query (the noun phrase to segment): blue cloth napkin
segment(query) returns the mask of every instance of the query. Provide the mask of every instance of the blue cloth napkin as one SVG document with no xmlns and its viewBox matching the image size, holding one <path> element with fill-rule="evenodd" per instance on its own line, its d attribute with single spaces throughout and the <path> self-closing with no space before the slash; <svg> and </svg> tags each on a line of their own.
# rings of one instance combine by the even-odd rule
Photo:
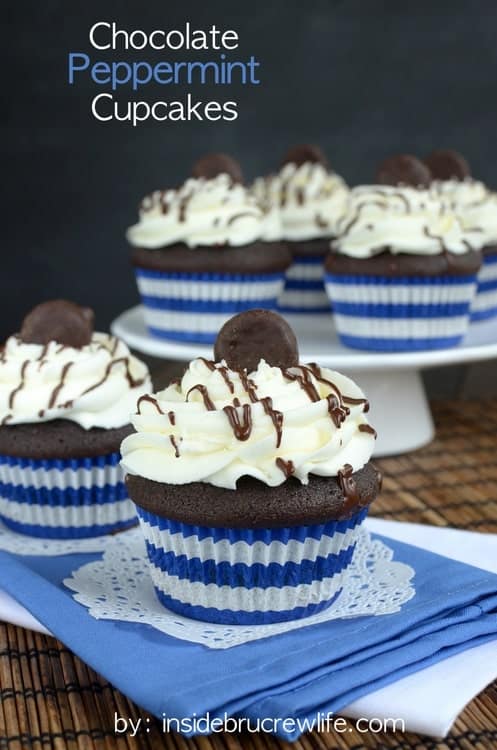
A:
<svg viewBox="0 0 497 750">
<path fill-rule="evenodd" d="M 210 719 L 232 715 L 248 717 L 254 726 L 257 719 L 273 717 L 298 719 L 291 728 L 279 722 L 275 732 L 284 739 L 295 740 L 318 713 L 336 712 L 357 698 L 456 653 L 497 638 L 497 575 L 379 536 L 394 552 L 394 558 L 414 567 L 416 594 L 397 614 L 325 622 L 225 650 L 216 650 L 170 637 L 146 625 L 92 619 L 85 607 L 75 602 L 61 581 L 82 565 L 99 558 L 99 554 L 71 555 L 60 557 L 21 557 L 0 551 L 0 586 L 27 608 L 42 623 L 82 659 L 143 708 L 159 717 L 189 718 L 209 715 Z"/>
</svg>

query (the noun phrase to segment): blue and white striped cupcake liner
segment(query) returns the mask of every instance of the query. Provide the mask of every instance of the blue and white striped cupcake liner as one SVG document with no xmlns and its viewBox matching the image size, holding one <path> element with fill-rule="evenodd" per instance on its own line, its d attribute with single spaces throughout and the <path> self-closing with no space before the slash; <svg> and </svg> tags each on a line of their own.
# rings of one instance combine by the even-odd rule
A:
<svg viewBox="0 0 497 750">
<path fill-rule="evenodd" d="M 59 539 L 74 539 L 98 536 L 132 527 L 137 521 L 135 506 L 128 498 L 124 480 L 124 473 L 120 465 L 120 453 L 114 453 L 90 458 L 37 460 L 0 455 L 0 520 L 14 531 L 36 537 Z"/>
<path fill-rule="evenodd" d="M 219 330 L 228 319 L 239 312 L 254 308 L 275 309 L 277 300 L 284 283 L 284 273 L 258 274 L 186 273 L 169 273 L 136 268 L 137 283 L 144 307 L 146 325 L 152 335 L 173 340 L 203 343 L 213 343 Z"/>
<path fill-rule="evenodd" d="M 229 529 L 194 526 L 163 518 L 137 507 L 140 523 L 145 537 L 152 579 L 158 599 L 166 608 L 189 618 L 218 623 L 242 625 L 276 623 L 309 616 L 328 608 L 340 594 L 347 568 L 351 561 L 358 535 L 359 526 L 367 515 L 367 507 L 348 520 L 305 526 L 269 529 Z"/>
<path fill-rule="evenodd" d="M 326 289 L 332 303 L 337 332 L 342 343 L 353 348 L 377 351 L 416 351 L 451 347 L 459 344 L 468 329 L 470 308 L 476 289 L 476 276 L 418 277 L 408 277 L 398 278 L 326 274 Z"/>
<path fill-rule="evenodd" d="M 284 288 L 278 300 L 277 310 L 284 313 L 330 313 L 330 302 L 327 296 L 324 284 L 324 255 L 303 255 L 294 257 L 292 264 L 286 273 Z"/>
<path fill-rule="evenodd" d="M 483 264 L 477 276 L 477 291 L 471 307 L 471 321 L 474 322 L 487 320 L 497 316 L 497 254 L 483 255 Z"/>
</svg>

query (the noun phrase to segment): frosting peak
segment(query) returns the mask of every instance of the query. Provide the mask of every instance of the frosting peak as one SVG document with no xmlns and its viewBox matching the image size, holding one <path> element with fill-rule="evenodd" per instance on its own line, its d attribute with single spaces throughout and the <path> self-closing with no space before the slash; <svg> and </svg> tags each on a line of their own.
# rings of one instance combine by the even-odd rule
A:
<svg viewBox="0 0 497 750">
<path fill-rule="evenodd" d="M 374 445 L 374 432 L 365 419 L 367 403 L 361 390 L 349 378 L 316 365 L 301 365 L 285 369 L 270 366 L 262 359 L 254 372 L 229 370 L 224 361 L 218 364 L 201 358 L 191 362 L 181 381 L 152 396 L 146 395 L 138 402 L 138 412 L 132 420 L 136 433 L 126 438 L 122 445 L 123 465 L 126 471 L 159 482 L 182 484 L 199 481 L 234 490 L 241 476 L 251 476 L 271 486 L 282 484 L 290 475 L 306 484 L 310 474 L 337 477 L 347 463 L 357 472 L 371 457 Z"/>
<path fill-rule="evenodd" d="M 85 429 L 99 427 L 108 429 L 121 427 L 129 424 L 130 414 L 134 411 L 137 398 L 150 389 L 150 380 L 146 366 L 131 354 L 126 344 L 110 335 L 94 332 L 88 345 L 77 348 L 51 341 L 46 344 L 26 343 L 17 335 L 10 336 L 0 355 L 0 424 L 7 425 L 65 419 L 75 422 Z"/>
<path fill-rule="evenodd" d="M 141 204 L 139 222 L 127 230 L 127 240 L 134 246 L 150 249 L 156 249 L 180 242 L 192 248 L 201 245 L 245 245 L 261 239 L 270 239 L 279 234 L 278 216 L 267 217 L 255 198 L 240 184 L 235 183 L 229 175 L 222 173 L 211 179 L 202 177 L 189 179 L 177 190 L 157 191 L 144 198 Z"/>
<path fill-rule="evenodd" d="M 478 238 L 479 242 L 477 247 L 497 243 L 497 194 L 489 190 L 482 182 L 467 178 L 463 180 L 442 180 L 434 182 L 434 189 L 442 200 L 446 202 L 452 211 L 456 212 L 460 219 L 464 228 L 468 231 L 477 227 L 480 231 Z"/>
<path fill-rule="evenodd" d="M 252 191 L 268 213 L 279 213 L 281 217 L 282 238 L 289 240 L 306 240 L 335 235 L 336 223 L 346 209 L 349 190 L 342 178 L 327 169 L 323 164 L 316 162 L 305 162 L 298 165 L 294 163 L 286 163 L 278 174 L 256 179 L 252 187 Z"/>
<path fill-rule="evenodd" d="M 387 250 L 393 253 L 404 253 L 434 255 L 446 251 L 459 255 L 480 247 L 482 230 L 477 226 L 463 226 L 458 214 L 441 198 L 436 189 L 423 189 L 407 187 L 393 187 L 381 185 L 359 186 L 351 190 L 349 209 L 339 222 L 337 236 L 332 246 L 340 252 L 355 258 L 368 258 Z"/>
</svg>

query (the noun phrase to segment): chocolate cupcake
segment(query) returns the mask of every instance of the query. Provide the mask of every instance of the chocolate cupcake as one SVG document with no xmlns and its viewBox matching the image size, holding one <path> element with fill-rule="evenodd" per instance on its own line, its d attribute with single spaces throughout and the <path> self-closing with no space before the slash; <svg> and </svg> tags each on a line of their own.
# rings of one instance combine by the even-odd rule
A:
<svg viewBox="0 0 497 750">
<path fill-rule="evenodd" d="M 285 286 L 278 302 L 278 310 L 287 313 L 318 313 L 331 311 L 325 290 L 323 277 L 325 257 L 329 251 L 330 241 L 335 235 L 338 221 L 346 210 L 349 191 L 344 181 L 330 169 L 324 156 L 317 146 L 303 145 L 291 149 L 286 156 L 281 170 L 276 174 L 257 179 L 252 186 L 252 192 L 263 206 L 268 216 L 279 214 L 281 221 L 281 236 L 291 250 L 293 261 L 286 274 Z"/>
<path fill-rule="evenodd" d="M 398 165 L 384 167 L 379 173 L 385 183 L 389 170 L 397 180 L 404 173 L 409 179 L 421 181 L 421 187 L 397 186 L 382 184 L 354 188 L 351 192 L 350 208 L 339 224 L 337 239 L 332 244 L 333 249 L 326 261 L 326 287 L 333 306 L 335 323 L 340 339 L 345 345 L 360 349 L 382 351 L 408 351 L 444 348 L 456 345 L 461 341 L 468 327 L 470 307 L 476 290 L 476 275 L 481 264 L 481 253 L 477 250 L 480 233 L 469 227 L 463 228 L 459 219 L 440 198 L 434 189 L 423 186 L 423 164 L 416 173 L 416 164 Z"/>
<path fill-rule="evenodd" d="M 234 317 L 219 332 L 213 361 L 200 358 L 191 362 L 182 378 L 159 393 L 141 398 L 133 422 L 136 432 L 125 439 L 121 448 L 129 493 L 136 504 L 147 546 L 151 573 L 158 598 L 170 610 L 195 619 L 232 624 L 270 623 L 308 616 L 329 607 L 340 594 L 355 547 L 358 530 L 381 486 L 379 474 L 370 462 L 376 434 L 365 418 L 369 406 L 361 390 L 349 378 L 314 364 L 299 364 L 295 336 L 283 319 L 269 311 L 253 310 Z"/>
<path fill-rule="evenodd" d="M 434 151 L 425 161 L 431 170 L 434 181 L 433 186 L 440 196 L 459 217 L 464 228 L 472 232 L 482 252 L 483 262 L 477 278 L 477 291 L 471 307 L 471 322 L 481 321 L 497 317 L 497 194 L 489 189 L 481 182 L 471 178 L 469 165 L 461 155 L 451 150 Z"/>
<path fill-rule="evenodd" d="M 120 442 L 131 432 L 130 415 L 135 409 L 137 398 L 151 388 L 146 366 L 130 354 L 125 344 L 112 336 L 93 331 L 93 312 L 70 302 L 55 300 L 37 306 L 25 319 L 20 332 L 7 340 L 0 353 L 0 519 L 13 530 L 33 536 L 63 539 L 95 536 L 124 529 L 136 523 L 135 508 L 128 498 L 120 462 Z"/>
<path fill-rule="evenodd" d="M 202 158 L 193 168 L 194 176 L 177 189 L 158 191 L 146 197 L 141 203 L 139 223 L 127 230 L 127 239 L 133 247 L 132 259 L 149 331 L 154 335 L 173 340 L 212 343 L 218 330 L 231 315 L 255 306 L 274 308 L 284 282 L 284 274 L 291 261 L 290 253 L 284 245 L 273 240 L 279 236 L 278 216 L 268 217 L 242 184 L 239 166 L 227 156 L 220 154 Z"/>
</svg>

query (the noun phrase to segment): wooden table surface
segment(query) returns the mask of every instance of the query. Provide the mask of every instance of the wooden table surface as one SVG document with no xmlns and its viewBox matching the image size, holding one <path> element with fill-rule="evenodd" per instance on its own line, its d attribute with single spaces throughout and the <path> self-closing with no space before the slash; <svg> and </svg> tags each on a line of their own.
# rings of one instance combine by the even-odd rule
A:
<svg viewBox="0 0 497 750">
<path fill-rule="evenodd" d="M 44 750 L 53 749 L 104 750 L 162 750 L 236 750 L 240 748 L 316 750 L 391 748 L 423 750 L 490 750 L 497 747 L 497 682 L 490 686 L 464 710 L 448 737 L 441 742 L 412 734 L 361 734 L 350 721 L 347 733 L 310 733 L 291 746 L 268 735 L 224 734 L 187 740 L 176 734 L 162 735 L 158 721 L 151 720 L 148 731 L 135 738 L 114 736 L 113 714 L 147 719 L 147 715 L 54 639 L 0 622 L 0 750 Z M 430 446 L 407 455 L 379 460 L 378 464 L 385 476 L 383 491 L 371 514 L 398 520 L 497 533 L 497 401 L 470 401 L 466 402 L 440 402 L 433 404 L 437 428 L 436 438 Z"/>
</svg>

